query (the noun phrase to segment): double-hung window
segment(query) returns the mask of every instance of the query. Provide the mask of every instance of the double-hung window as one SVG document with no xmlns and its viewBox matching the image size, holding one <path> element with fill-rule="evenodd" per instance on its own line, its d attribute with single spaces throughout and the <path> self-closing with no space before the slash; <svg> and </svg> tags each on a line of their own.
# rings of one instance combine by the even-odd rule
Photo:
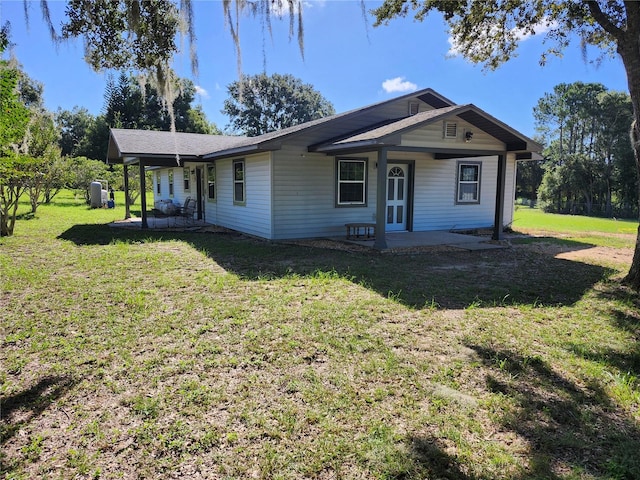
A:
<svg viewBox="0 0 640 480">
<path fill-rule="evenodd" d="M 245 188 L 246 184 L 245 179 L 245 161 L 243 160 L 233 161 L 233 170 L 234 186 L 233 194 L 234 204 L 245 204 L 246 200 Z"/>
<path fill-rule="evenodd" d="M 207 180 L 208 190 L 207 197 L 208 195 L 208 200 L 212 201 L 216 201 L 216 176 L 215 165 L 207 165 Z"/>
<path fill-rule="evenodd" d="M 184 168 L 183 171 L 183 180 L 184 184 L 183 185 L 185 193 L 186 191 L 190 191 L 190 172 L 189 168 Z"/>
<path fill-rule="evenodd" d="M 161 194 L 161 174 L 159 170 L 157 173 L 156 171 L 156 192 L 158 195 Z"/>
<path fill-rule="evenodd" d="M 169 195 L 172 196 L 174 195 L 174 173 L 172 169 L 168 172 L 169 191 Z"/>
<path fill-rule="evenodd" d="M 337 205 L 341 206 L 354 205 L 366 205 L 367 159 L 344 158 L 337 160 Z"/>
<path fill-rule="evenodd" d="M 480 188 L 481 166 L 481 162 L 458 162 L 457 187 L 457 193 L 456 202 L 459 204 L 463 204 L 480 203 Z"/>
</svg>

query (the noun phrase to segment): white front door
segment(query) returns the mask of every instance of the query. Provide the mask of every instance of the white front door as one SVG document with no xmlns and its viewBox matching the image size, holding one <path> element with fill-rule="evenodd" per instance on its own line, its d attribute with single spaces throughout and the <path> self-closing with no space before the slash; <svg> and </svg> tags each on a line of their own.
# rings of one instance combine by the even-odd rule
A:
<svg viewBox="0 0 640 480">
<path fill-rule="evenodd" d="M 407 205 L 408 165 L 404 164 L 388 164 L 387 187 L 387 200 L 386 231 L 403 231 L 407 229 Z"/>
</svg>

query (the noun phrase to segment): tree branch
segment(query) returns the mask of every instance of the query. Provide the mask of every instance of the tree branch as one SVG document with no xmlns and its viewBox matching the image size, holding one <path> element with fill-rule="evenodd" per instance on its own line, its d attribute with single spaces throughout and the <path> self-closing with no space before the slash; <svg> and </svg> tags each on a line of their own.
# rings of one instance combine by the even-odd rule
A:
<svg viewBox="0 0 640 480">
<path fill-rule="evenodd" d="M 615 25 L 610 19 L 601 9 L 597 1 L 591 0 L 582 0 L 588 7 L 591 14 L 596 21 L 604 30 L 615 38 L 619 43 L 624 35 L 624 31 Z"/>
</svg>

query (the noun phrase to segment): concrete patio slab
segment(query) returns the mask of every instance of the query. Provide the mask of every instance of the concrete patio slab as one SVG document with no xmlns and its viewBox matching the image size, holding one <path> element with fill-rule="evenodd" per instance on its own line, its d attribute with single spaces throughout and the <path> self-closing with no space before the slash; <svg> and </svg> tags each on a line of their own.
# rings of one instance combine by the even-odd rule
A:
<svg viewBox="0 0 640 480">
<path fill-rule="evenodd" d="M 147 219 L 147 224 L 149 229 L 158 230 L 177 230 L 182 231 L 201 228 L 208 225 L 204 222 L 200 220 L 193 220 L 193 222 L 185 222 L 184 220 L 177 217 L 165 217 L 161 218 L 149 217 Z M 138 217 L 133 217 L 128 219 L 115 221 L 109 224 L 110 227 L 136 229 L 142 229 L 142 219 Z"/>
<path fill-rule="evenodd" d="M 431 231 L 427 232 L 392 232 L 386 234 L 387 246 L 389 250 L 404 249 L 433 246 L 448 246 L 472 251 L 505 248 L 505 246 L 497 243 L 491 243 L 490 237 L 457 233 L 446 231 Z M 374 244 L 374 239 L 367 240 L 342 240 L 347 242 L 373 248 Z"/>
<path fill-rule="evenodd" d="M 446 246 L 471 251 L 475 251 L 505 248 L 503 244 L 492 242 L 489 236 L 483 236 L 457 233 L 446 231 L 430 231 L 428 232 L 391 232 L 386 234 L 388 251 L 403 250 L 421 247 L 427 247 Z M 164 218 L 149 217 L 147 221 L 149 230 L 180 231 L 228 231 L 206 223 L 200 220 L 195 220 L 187 225 L 181 222 Z M 141 229 L 141 218 L 131 218 L 124 220 L 112 222 L 110 227 Z M 348 240 L 343 237 L 330 239 L 331 240 L 370 248 L 374 248 L 375 239 Z"/>
</svg>

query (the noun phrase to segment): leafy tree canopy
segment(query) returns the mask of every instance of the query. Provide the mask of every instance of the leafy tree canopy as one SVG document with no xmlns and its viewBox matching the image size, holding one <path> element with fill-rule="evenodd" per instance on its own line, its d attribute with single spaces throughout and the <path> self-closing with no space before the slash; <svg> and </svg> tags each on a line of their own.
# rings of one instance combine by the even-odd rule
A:
<svg viewBox="0 0 640 480">
<path fill-rule="evenodd" d="M 229 116 L 231 120 L 230 125 L 234 130 L 250 136 L 254 136 L 285 128 L 334 114 L 334 106 L 309 84 L 304 84 L 301 80 L 289 75 L 274 74 L 268 77 L 265 73 L 256 75 L 244 77 L 241 81 L 232 82 L 228 87 L 229 98 L 225 100 L 222 112 Z"/>
<path fill-rule="evenodd" d="M 545 62 L 549 54 L 559 54 L 571 41 L 570 33 L 577 33 L 584 43 L 600 47 L 606 55 L 615 53 L 615 42 L 610 33 L 594 19 L 592 10 L 596 10 L 617 28 L 625 28 L 625 9 L 622 1 L 602 2 L 542 0 L 534 2 L 523 0 L 491 0 L 476 2 L 460 0 L 385 0 L 383 5 L 372 11 L 376 18 L 375 26 L 388 23 L 393 18 L 407 16 L 412 9 L 415 19 L 421 21 L 432 11 L 440 12 L 447 22 L 459 52 L 472 62 L 483 63 L 493 70 L 514 56 L 519 43 L 525 36 L 545 31 L 547 41 L 551 44 L 546 52 L 542 52 L 541 63 Z"/>
<path fill-rule="evenodd" d="M 20 91 L 18 89 L 18 85 L 21 75 L 20 71 L 13 65 L 4 60 L 0 60 L 0 155 L 4 155 L 22 141 L 26 132 L 30 117 L 30 112 L 28 108 L 21 99 Z"/>
<path fill-rule="evenodd" d="M 180 22 L 179 11 L 175 3 L 169 0 L 140 1 L 122 0 L 71 0 L 66 8 L 67 20 L 62 27 L 62 38 L 67 38 L 81 36 L 85 42 L 85 59 L 97 71 L 108 69 L 123 70 L 137 70 L 141 71 L 153 69 L 167 63 L 178 50 L 176 39 Z"/>
<path fill-rule="evenodd" d="M 58 33 L 50 18 L 48 0 L 40 0 L 41 10 L 53 40 L 57 42 L 70 38 L 82 38 L 85 46 L 85 59 L 96 71 L 111 70 L 134 72 L 141 75 L 171 104 L 178 94 L 173 89 L 171 59 L 179 51 L 178 36 L 187 36 L 189 41 L 192 71 L 197 77 L 198 65 L 192 0 L 69 0 L 66 9 L 66 18 L 62 23 L 62 31 Z M 221 2 L 226 24 L 235 45 L 238 61 L 238 71 L 241 72 L 241 53 L 239 27 L 240 18 L 244 13 L 259 17 L 263 23 L 263 31 L 271 34 L 271 21 L 274 16 L 281 18 L 284 12 L 288 12 L 289 22 L 289 38 L 293 37 L 296 23 L 298 42 L 303 54 L 302 0 L 225 0 Z M 25 15 L 28 23 L 28 12 L 25 7 Z M 173 116 L 173 111 L 169 109 L 169 117 Z"/>
</svg>

